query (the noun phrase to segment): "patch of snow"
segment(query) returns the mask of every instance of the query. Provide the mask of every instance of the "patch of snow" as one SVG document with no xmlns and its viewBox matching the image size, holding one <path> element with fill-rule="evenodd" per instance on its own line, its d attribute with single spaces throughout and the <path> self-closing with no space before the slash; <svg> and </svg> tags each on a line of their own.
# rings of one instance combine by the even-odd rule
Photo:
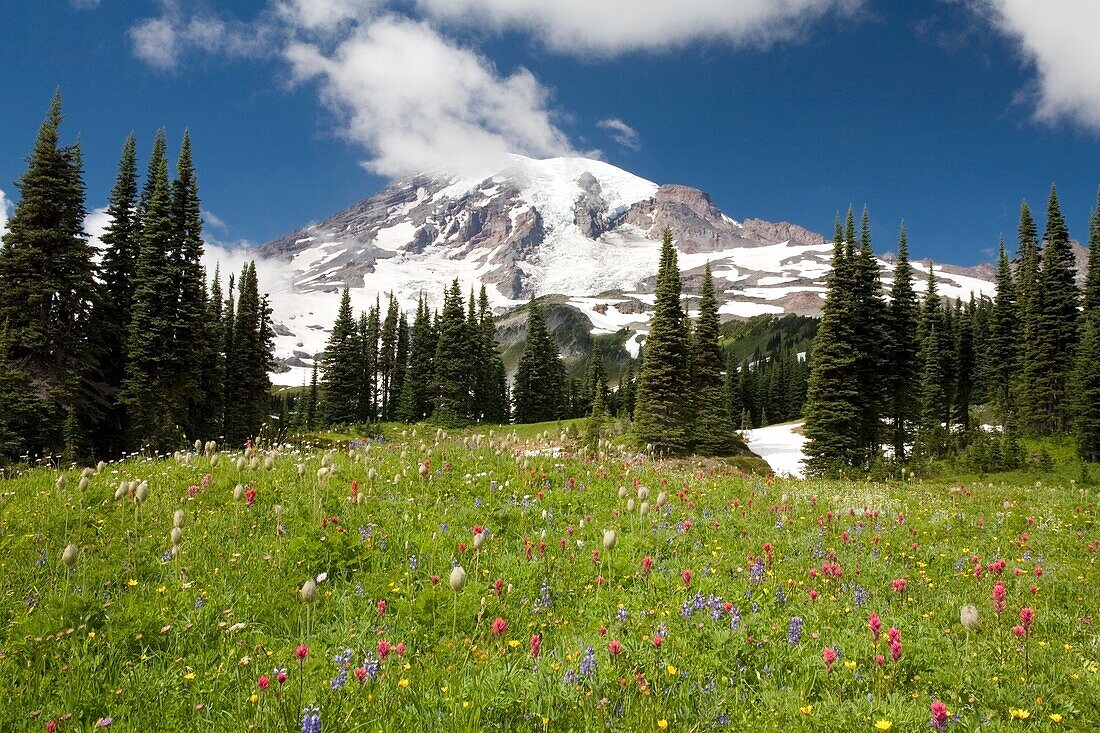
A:
<svg viewBox="0 0 1100 733">
<path fill-rule="evenodd" d="M 783 308 L 775 305 L 752 302 L 740 301 L 730 301 L 723 304 L 719 307 L 719 313 L 732 315 L 742 317 L 748 317 L 766 314 L 780 314 L 784 312 Z"/>
<path fill-rule="evenodd" d="M 749 449 L 764 459 L 778 476 L 787 475 L 800 479 L 804 477 L 803 462 L 805 458 L 804 449 L 806 438 L 794 430 L 802 428 L 803 423 L 801 421 L 773 425 L 741 432 Z"/>
<path fill-rule="evenodd" d="M 412 241 L 417 229 L 411 222 L 402 222 L 393 226 L 379 229 L 374 238 L 374 246 L 379 249 L 396 252 L 401 250 Z"/>
</svg>

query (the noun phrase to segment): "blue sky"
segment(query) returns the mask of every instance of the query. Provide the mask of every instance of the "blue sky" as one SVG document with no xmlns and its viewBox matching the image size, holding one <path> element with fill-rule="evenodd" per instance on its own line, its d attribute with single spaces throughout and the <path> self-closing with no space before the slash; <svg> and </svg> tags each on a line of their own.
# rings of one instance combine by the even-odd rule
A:
<svg viewBox="0 0 1100 733">
<path fill-rule="evenodd" d="M 192 133 L 209 237 L 220 242 L 264 242 L 366 197 L 394 176 L 432 166 L 465 168 L 510 150 L 538 156 L 591 153 L 653 181 L 699 186 L 730 216 L 791 221 L 828 234 L 837 209 L 868 204 L 879 252 L 893 248 L 899 219 L 906 218 L 913 254 L 966 265 L 988 259 L 1001 231 L 1012 241 L 1021 197 L 1043 210 L 1050 182 L 1056 182 L 1073 237 L 1084 240 L 1100 177 L 1100 58 L 1091 30 L 1100 27 L 1100 2 L 1071 0 L 1039 4 L 1021 0 L 888 1 L 884 0 L 679 0 L 307 0 L 152 0 L 38 0 L 9 7 L 0 28 L 0 189 L 9 201 L 54 87 L 61 86 L 66 116 L 62 137 L 84 142 L 90 209 L 105 205 L 123 139 L 133 129 L 144 156 L 158 127 L 166 127 L 173 150 L 186 126 Z"/>
</svg>

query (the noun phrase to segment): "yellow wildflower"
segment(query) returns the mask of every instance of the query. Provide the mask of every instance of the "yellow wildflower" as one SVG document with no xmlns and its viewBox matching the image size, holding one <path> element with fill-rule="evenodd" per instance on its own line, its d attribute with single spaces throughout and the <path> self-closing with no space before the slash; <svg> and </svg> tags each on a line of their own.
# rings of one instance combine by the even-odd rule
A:
<svg viewBox="0 0 1100 733">
<path fill-rule="evenodd" d="M 1062 722 L 1063 718 L 1062 714 L 1053 713 L 1048 716 L 1054 723 L 1058 723 Z"/>
<path fill-rule="evenodd" d="M 667 670 L 666 670 L 669 675 L 673 675 L 673 676 L 677 674 L 677 668 L 671 664 L 667 666 Z"/>
<path fill-rule="evenodd" d="M 398 685 L 400 688 L 404 689 L 408 687 L 410 683 L 407 678 L 403 678 L 399 680 Z"/>
<path fill-rule="evenodd" d="M 808 704 L 799 708 L 800 712 L 804 715 L 811 715 L 813 710 L 813 704 Z"/>
<path fill-rule="evenodd" d="M 665 719 L 660 719 L 657 723 L 658 728 L 663 731 L 668 729 L 668 721 Z"/>
<path fill-rule="evenodd" d="M 249 701 L 253 704 L 254 704 L 258 702 L 259 698 L 258 694 L 254 693 L 250 696 Z"/>
<path fill-rule="evenodd" d="M 127 581 L 127 585 L 131 587 L 138 585 L 138 581 L 132 578 Z"/>
<path fill-rule="evenodd" d="M 1014 719 L 1025 720 L 1030 717 L 1030 713 L 1028 710 L 1016 708 L 1010 708 L 1009 711 L 1010 716 Z"/>
<path fill-rule="evenodd" d="M 881 731 L 887 731 L 891 730 L 893 725 L 891 720 L 881 719 L 875 722 L 875 729 Z"/>
<path fill-rule="evenodd" d="M 844 663 L 846 670 L 854 670 L 856 667 L 856 661 L 849 660 Z"/>
</svg>

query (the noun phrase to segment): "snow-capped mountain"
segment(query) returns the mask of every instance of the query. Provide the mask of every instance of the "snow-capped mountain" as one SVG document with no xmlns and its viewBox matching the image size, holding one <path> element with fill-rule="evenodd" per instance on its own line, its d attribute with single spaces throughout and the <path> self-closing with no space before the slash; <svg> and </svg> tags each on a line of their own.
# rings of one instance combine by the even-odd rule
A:
<svg viewBox="0 0 1100 733">
<path fill-rule="evenodd" d="M 703 191 L 680 185 L 659 185 L 603 162 L 584 158 L 531 159 L 512 155 L 508 167 L 480 176 L 419 175 L 394 182 L 364 201 L 261 247 L 260 255 L 283 262 L 282 282 L 271 287 L 277 334 L 276 353 L 295 369 L 276 378 L 282 384 L 300 384 L 314 354 L 322 351 L 338 307 L 337 292 L 347 283 L 357 312 L 393 292 L 402 307 L 412 311 L 421 292 L 439 308 L 444 287 L 457 277 L 465 289 L 486 284 L 492 304 L 500 311 L 520 304 L 532 294 L 565 296 L 567 304 L 587 315 L 594 333 L 634 332 L 625 347 L 635 355 L 651 314 L 661 235 L 667 225 L 674 233 L 687 298 L 695 297 L 705 263 L 711 262 L 724 315 L 732 317 L 788 313 L 819 314 L 832 247 L 822 236 L 796 225 L 749 219 L 737 221 L 720 211 Z M 956 268 L 935 266 L 941 292 L 951 298 L 993 292 L 991 267 Z M 889 284 L 889 262 L 883 260 L 884 283 Z M 920 277 L 927 265 L 914 263 Z"/>
</svg>

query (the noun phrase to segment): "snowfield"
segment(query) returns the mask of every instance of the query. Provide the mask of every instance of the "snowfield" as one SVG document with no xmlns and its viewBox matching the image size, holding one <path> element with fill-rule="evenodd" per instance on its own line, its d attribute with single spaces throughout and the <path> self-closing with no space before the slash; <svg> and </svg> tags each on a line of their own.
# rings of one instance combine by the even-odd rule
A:
<svg viewBox="0 0 1100 733">
<path fill-rule="evenodd" d="M 804 477 L 803 461 L 805 457 L 804 451 L 805 437 L 795 430 L 802 429 L 803 423 L 800 421 L 773 425 L 741 432 L 749 449 L 764 459 L 778 476 L 789 476 L 800 479 Z"/>
</svg>

